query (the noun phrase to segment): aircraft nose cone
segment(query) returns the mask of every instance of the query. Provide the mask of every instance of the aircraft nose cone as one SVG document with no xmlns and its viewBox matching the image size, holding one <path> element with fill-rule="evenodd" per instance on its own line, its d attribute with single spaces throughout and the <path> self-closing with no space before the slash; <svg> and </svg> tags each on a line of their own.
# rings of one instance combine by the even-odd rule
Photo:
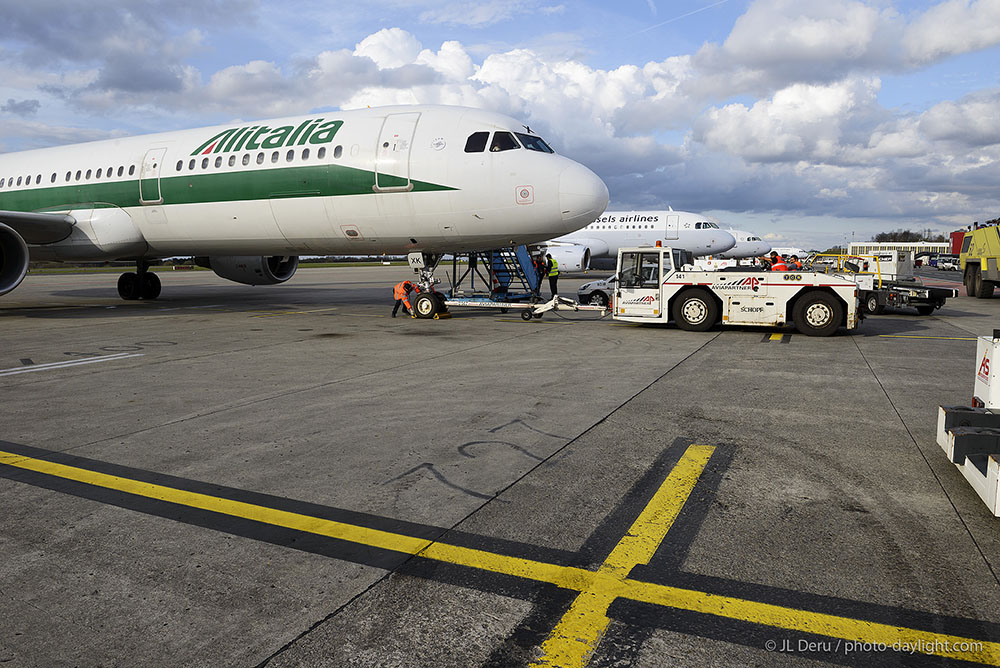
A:
<svg viewBox="0 0 1000 668">
<path fill-rule="evenodd" d="M 574 231 L 583 227 L 592 222 L 604 212 L 609 202 L 609 191 L 604 182 L 591 170 L 577 163 L 573 163 L 561 173 L 559 183 L 559 201 L 561 214 L 566 232 Z"/>
<path fill-rule="evenodd" d="M 710 250 L 709 254 L 721 253 L 730 249 L 736 245 L 736 240 L 733 235 L 721 230 L 716 230 L 716 234 L 713 235 L 710 244 Z"/>
</svg>

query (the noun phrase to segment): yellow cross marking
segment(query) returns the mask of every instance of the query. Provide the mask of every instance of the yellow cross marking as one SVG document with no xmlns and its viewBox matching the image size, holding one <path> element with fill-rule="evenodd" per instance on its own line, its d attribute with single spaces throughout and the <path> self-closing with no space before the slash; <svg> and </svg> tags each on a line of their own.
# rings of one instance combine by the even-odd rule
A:
<svg viewBox="0 0 1000 668">
<path fill-rule="evenodd" d="M 563 668 L 580 668 L 586 666 L 610 623 L 606 611 L 619 595 L 619 588 L 607 585 L 625 583 L 633 567 L 648 563 L 671 527 L 714 451 L 714 447 L 691 445 L 626 534 L 596 572 L 607 577 L 595 582 L 595 588 L 581 592 L 541 648 L 544 655 L 533 666 L 559 666 Z"/>
<path fill-rule="evenodd" d="M 319 535 L 422 558 L 545 583 L 580 593 L 569 612 L 583 617 L 579 623 L 561 622 L 555 630 L 582 630 L 592 638 L 591 653 L 607 624 L 605 613 L 610 602 L 619 598 L 772 627 L 863 643 L 891 646 L 901 642 L 921 653 L 1000 666 L 1000 643 L 816 612 L 631 579 L 626 575 L 633 565 L 648 561 L 681 509 L 713 449 L 708 446 L 691 446 L 624 538 L 597 571 L 554 564 L 465 547 L 178 489 L 1 451 L 0 464 L 139 496 Z M 585 649 L 588 645 L 585 639 L 574 644 Z M 554 646 L 547 639 L 543 651 Z M 545 665 L 584 665 L 549 663 Z"/>
</svg>

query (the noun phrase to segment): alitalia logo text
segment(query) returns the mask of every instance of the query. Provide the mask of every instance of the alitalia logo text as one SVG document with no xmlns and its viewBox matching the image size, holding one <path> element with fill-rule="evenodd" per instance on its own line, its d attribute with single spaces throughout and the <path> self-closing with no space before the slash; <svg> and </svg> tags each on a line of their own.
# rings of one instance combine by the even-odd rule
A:
<svg viewBox="0 0 1000 668">
<path fill-rule="evenodd" d="M 331 142 L 344 122 L 339 120 L 326 121 L 322 118 L 305 120 L 297 126 L 284 126 L 273 128 L 263 125 L 257 125 L 227 129 L 210 138 L 191 153 L 192 156 L 246 150 L 271 149 L 289 146 L 312 144 L 323 144 Z"/>
</svg>

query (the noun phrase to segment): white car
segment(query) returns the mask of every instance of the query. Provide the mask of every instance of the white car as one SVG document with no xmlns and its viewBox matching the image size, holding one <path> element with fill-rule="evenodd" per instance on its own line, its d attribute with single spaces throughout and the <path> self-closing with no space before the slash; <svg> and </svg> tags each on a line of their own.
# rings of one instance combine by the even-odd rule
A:
<svg viewBox="0 0 1000 668">
<path fill-rule="evenodd" d="M 579 303 L 607 307 L 617 284 L 617 276 L 613 275 L 606 278 L 586 283 L 579 287 L 577 295 Z"/>
<path fill-rule="evenodd" d="M 937 265 L 937 270 L 943 270 L 958 271 L 960 268 L 959 261 L 955 259 L 949 258 L 939 258 Z"/>
<path fill-rule="evenodd" d="M 586 304 L 606 307 L 610 304 L 611 298 L 617 286 L 617 275 L 613 275 L 606 278 L 586 283 L 578 288 L 578 301 L 582 304 Z M 644 267 L 644 274 L 647 281 L 651 280 L 655 269 L 654 267 Z"/>
</svg>

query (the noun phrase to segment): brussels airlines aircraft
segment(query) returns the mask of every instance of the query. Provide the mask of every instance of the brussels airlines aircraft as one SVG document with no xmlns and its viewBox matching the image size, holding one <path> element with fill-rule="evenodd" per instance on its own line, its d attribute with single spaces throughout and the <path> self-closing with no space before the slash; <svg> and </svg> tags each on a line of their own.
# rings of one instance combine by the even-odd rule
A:
<svg viewBox="0 0 1000 668">
<path fill-rule="evenodd" d="M 0 155 L 0 295 L 15 289 L 24 277 L 30 260 L 80 261 L 135 260 L 139 271 L 122 274 L 117 285 L 123 299 L 155 299 L 160 293 L 159 279 L 147 269 L 152 259 L 193 254 L 223 278 L 251 285 L 282 283 L 292 277 L 301 254 L 423 253 L 431 268 L 441 253 L 480 250 L 542 241 L 580 228 L 602 213 L 609 199 L 605 183 L 586 167 L 554 153 L 544 140 L 513 118 L 477 109 L 437 106 L 399 106 L 327 113 L 142 136 Z"/>
<path fill-rule="evenodd" d="M 563 270 L 585 270 L 589 268 L 615 269 L 619 247 L 655 245 L 658 240 L 664 245 L 690 250 L 696 256 L 711 255 L 732 248 L 737 242 L 732 235 L 720 229 L 718 224 L 703 214 L 670 210 L 666 211 L 652 211 L 606 212 L 581 230 L 553 239 L 546 244 L 546 251 L 556 259 Z"/>
<path fill-rule="evenodd" d="M 730 259 L 751 258 L 758 257 L 768 254 L 771 250 L 771 245 L 754 234 L 740 230 L 728 229 L 727 231 L 735 238 L 736 242 L 733 247 L 725 251 L 712 255 L 716 258 Z"/>
</svg>

